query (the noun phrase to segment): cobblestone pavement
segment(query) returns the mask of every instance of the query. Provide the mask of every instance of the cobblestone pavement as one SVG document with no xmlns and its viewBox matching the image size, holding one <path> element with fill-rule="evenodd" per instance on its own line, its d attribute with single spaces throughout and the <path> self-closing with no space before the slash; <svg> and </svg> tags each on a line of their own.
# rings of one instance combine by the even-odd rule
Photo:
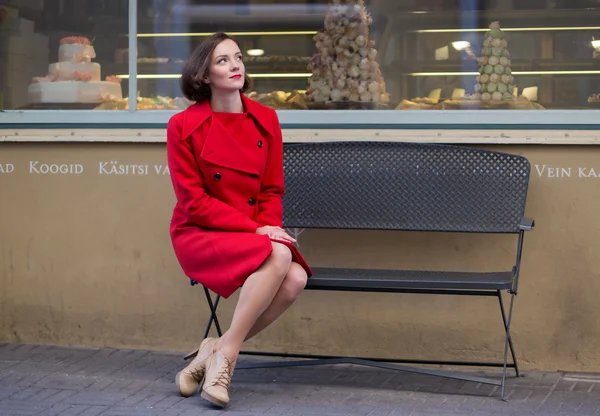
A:
<svg viewBox="0 0 600 416">
<path fill-rule="evenodd" d="M 504 415 L 598 415 L 600 406 L 600 377 L 592 374 L 575 374 L 531 372 L 520 378 L 508 378 L 508 402 L 500 401 L 498 387 L 435 377 L 349 365 L 267 369 L 237 369 L 233 380 L 230 405 L 225 411 L 212 408 L 197 395 L 186 399 L 179 397 L 175 391 L 174 376 L 186 363 L 175 353 L 106 349 L 55 347 L 24 344 L 0 344 L 0 415 L 91 416 L 184 416 L 229 414 L 238 416 L 247 415 L 347 415 L 380 416 L 471 415 L 475 416 Z M 243 356 L 239 362 L 255 361 L 259 359 Z M 488 372 L 489 376 L 498 377 L 499 372 Z"/>
</svg>

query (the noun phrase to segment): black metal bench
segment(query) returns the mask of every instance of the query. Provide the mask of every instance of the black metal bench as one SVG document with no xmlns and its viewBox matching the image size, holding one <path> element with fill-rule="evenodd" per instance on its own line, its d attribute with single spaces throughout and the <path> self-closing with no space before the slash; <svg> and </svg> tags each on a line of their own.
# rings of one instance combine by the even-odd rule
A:
<svg viewBox="0 0 600 416">
<path fill-rule="evenodd" d="M 517 293 L 524 232 L 533 229 L 534 221 L 524 217 L 530 170 L 529 160 L 521 156 L 459 146 L 427 144 L 368 142 L 339 142 L 331 143 L 290 144 L 284 147 L 284 166 L 287 192 L 284 197 L 284 225 L 289 229 L 343 229 L 515 234 L 517 242 L 516 261 L 503 271 L 491 272 L 376 270 L 313 267 L 314 275 L 308 282 L 307 290 L 435 294 L 494 297 L 498 300 L 506 334 L 503 362 L 465 362 L 421 360 L 383 359 L 245 351 L 244 354 L 303 358 L 303 360 L 263 363 L 239 364 L 238 368 L 347 363 L 359 364 L 459 379 L 501 386 L 501 396 L 504 400 L 507 368 L 513 368 L 518 377 L 519 371 L 510 331 L 514 298 Z M 467 374 L 391 363 L 470 365 L 503 367 L 502 380 Z M 205 333 L 207 337 L 213 322 L 219 335 L 221 330 L 216 313 L 220 297 L 213 298 L 208 290 L 204 287 L 211 313 Z M 510 298 L 509 311 L 506 315 L 502 294 L 506 290 Z M 513 362 L 506 360 L 509 348 Z"/>
</svg>

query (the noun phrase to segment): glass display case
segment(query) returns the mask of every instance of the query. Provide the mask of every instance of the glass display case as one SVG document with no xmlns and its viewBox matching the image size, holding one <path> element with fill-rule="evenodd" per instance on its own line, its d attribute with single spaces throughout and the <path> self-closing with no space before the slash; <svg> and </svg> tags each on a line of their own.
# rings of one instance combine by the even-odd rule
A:
<svg viewBox="0 0 600 416">
<path fill-rule="evenodd" d="M 302 121 L 310 117 L 326 124 L 331 119 L 324 113 L 333 110 L 363 110 L 362 124 L 425 119 L 405 110 L 537 110 L 534 115 L 523 115 L 520 120 L 555 120 L 552 111 L 563 111 L 573 123 L 596 122 L 592 111 L 600 104 L 600 0 L 545 1 L 489 0 L 155 0 L 0 0 L 0 109 L 0 123 L 28 119 L 27 111 L 46 110 L 45 120 L 56 110 L 113 110 L 107 113 L 127 112 L 132 121 L 141 110 L 165 111 L 160 117 L 143 119 L 165 121 L 167 116 L 192 104 L 183 98 L 178 84 L 182 66 L 193 50 L 207 35 L 222 29 L 235 37 L 245 55 L 245 64 L 253 82 L 249 97 L 278 110 L 306 110 L 315 116 L 288 116 Z M 68 123 L 70 117 L 62 111 L 58 117 Z M 494 116 L 499 125 L 505 116 Z M 337 114 L 335 120 L 347 120 Z"/>
</svg>

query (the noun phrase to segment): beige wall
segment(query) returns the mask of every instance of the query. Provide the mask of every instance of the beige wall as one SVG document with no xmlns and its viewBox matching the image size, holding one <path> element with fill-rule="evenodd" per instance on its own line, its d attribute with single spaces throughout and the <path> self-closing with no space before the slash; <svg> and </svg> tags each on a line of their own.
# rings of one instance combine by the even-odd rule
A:
<svg viewBox="0 0 600 416">
<path fill-rule="evenodd" d="M 24 143 L 0 143 L 0 341 L 181 350 L 193 349 L 199 341 L 207 312 L 201 288 L 191 288 L 175 260 L 168 236 L 168 224 L 174 200 L 168 175 L 162 174 L 165 163 L 164 144 Z M 536 218 L 537 229 L 526 237 L 520 292 L 515 304 L 514 335 L 518 354 L 525 368 L 549 370 L 600 371 L 600 273 L 598 204 L 600 200 L 600 178 L 587 177 L 592 167 L 600 175 L 600 148 L 593 146 L 487 146 L 491 148 L 526 155 L 533 165 L 527 214 Z M 457 359 L 500 358 L 503 334 L 497 302 L 493 299 L 441 296 L 307 292 L 286 316 L 251 343 L 251 348 L 318 353 Z M 311 265 L 352 267 L 489 270 L 509 268 L 515 257 L 513 236 L 464 236 L 440 234 L 325 231 L 308 230 L 300 236 L 300 246 Z M 109 175 L 111 163 L 149 166 L 147 174 Z M 72 165 L 72 173 L 44 174 L 42 164 Z M 571 169 L 571 177 L 556 177 L 549 167 Z M 223 323 L 230 319 L 233 300 L 223 303 Z"/>
</svg>

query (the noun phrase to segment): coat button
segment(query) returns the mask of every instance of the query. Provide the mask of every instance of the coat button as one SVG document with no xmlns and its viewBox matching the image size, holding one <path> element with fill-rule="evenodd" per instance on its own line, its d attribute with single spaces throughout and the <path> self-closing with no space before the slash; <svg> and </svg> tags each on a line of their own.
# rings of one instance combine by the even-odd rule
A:
<svg viewBox="0 0 600 416">
<path fill-rule="evenodd" d="M 214 175 L 214 179 L 217 181 L 219 181 L 222 177 L 223 176 L 219 173 L 215 173 Z"/>
<path fill-rule="evenodd" d="M 248 204 L 251 206 L 254 206 L 256 202 L 255 199 L 251 198 L 248 200 Z"/>
<path fill-rule="evenodd" d="M 259 140 L 257 144 L 259 148 L 262 148 L 263 146 L 263 141 L 261 140 Z"/>
</svg>

